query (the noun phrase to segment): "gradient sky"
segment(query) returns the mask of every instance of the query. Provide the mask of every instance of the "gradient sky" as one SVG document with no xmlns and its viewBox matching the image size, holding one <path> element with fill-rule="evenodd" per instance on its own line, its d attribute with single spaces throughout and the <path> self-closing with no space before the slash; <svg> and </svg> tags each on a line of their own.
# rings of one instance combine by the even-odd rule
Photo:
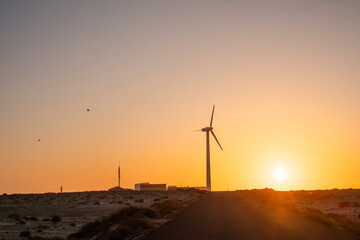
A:
<svg viewBox="0 0 360 240">
<path fill-rule="evenodd" d="M 209 125 L 212 104 L 216 104 L 214 130 L 224 149 L 223 153 L 211 138 L 212 189 L 217 190 L 272 187 L 278 189 L 360 188 L 360 0 L 320 0 L 174 1 L 0 1 L 0 193 L 55 192 L 62 185 L 65 191 L 79 191 L 107 189 L 117 184 L 117 165 L 120 160 L 122 172 L 122 186 L 131 188 L 138 182 L 166 183 L 170 185 L 205 186 L 205 133 L 192 131 Z M 279 168 L 286 172 L 287 177 L 281 181 L 276 179 L 273 174 Z"/>
</svg>

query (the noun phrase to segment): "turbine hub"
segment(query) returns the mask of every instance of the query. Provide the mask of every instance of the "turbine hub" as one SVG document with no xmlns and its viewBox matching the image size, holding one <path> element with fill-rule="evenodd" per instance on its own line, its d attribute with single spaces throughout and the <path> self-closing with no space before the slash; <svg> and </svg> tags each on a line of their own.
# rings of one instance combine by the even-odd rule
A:
<svg viewBox="0 0 360 240">
<path fill-rule="evenodd" d="M 204 127 L 206 128 L 202 128 L 201 131 L 206 132 L 208 132 L 212 130 L 214 128 L 212 127 Z"/>
</svg>

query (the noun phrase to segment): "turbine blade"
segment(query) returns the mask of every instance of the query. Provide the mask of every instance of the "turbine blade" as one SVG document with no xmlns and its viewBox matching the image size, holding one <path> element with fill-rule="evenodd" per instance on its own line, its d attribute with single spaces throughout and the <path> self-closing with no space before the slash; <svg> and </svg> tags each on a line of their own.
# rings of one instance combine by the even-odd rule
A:
<svg viewBox="0 0 360 240">
<path fill-rule="evenodd" d="M 212 115 L 211 116 L 210 127 L 212 127 L 213 117 L 214 113 L 215 105 L 213 105 Z"/>
<path fill-rule="evenodd" d="M 213 131 L 211 131 L 212 134 L 218 144 L 222 151 L 223 151 L 223 149 L 220 144 Z"/>
<path fill-rule="evenodd" d="M 194 130 L 194 132 L 201 131 L 203 130 L 200 129 L 198 130 Z"/>
</svg>

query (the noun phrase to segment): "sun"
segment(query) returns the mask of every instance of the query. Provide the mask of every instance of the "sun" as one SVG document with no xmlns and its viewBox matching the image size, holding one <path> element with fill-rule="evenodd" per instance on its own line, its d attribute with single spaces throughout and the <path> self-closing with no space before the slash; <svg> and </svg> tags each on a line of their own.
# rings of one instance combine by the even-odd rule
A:
<svg viewBox="0 0 360 240">
<path fill-rule="evenodd" d="M 285 170 L 281 168 L 279 168 L 275 170 L 274 173 L 274 177 L 278 180 L 280 181 L 286 179 L 287 175 Z"/>
</svg>

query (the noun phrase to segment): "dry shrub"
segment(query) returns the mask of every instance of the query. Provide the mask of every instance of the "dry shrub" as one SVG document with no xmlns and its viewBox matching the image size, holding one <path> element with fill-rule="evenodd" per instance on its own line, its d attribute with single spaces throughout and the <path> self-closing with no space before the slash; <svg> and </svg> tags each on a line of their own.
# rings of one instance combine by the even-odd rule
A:
<svg viewBox="0 0 360 240">
<path fill-rule="evenodd" d="M 353 207 L 359 208 L 360 207 L 360 203 L 357 202 L 353 202 Z"/>
<path fill-rule="evenodd" d="M 159 203 L 156 203 L 152 205 L 152 207 L 158 210 L 162 216 L 166 216 L 172 213 L 180 208 L 181 208 L 182 204 L 176 200 L 174 200 L 170 199 L 172 200 L 167 200 L 163 202 Z"/>
<path fill-rule="evenodd" d="M 308 217 L 317 221 L 330 225 L 332 224 L 332 222 L 328 217 L 326 214 L 321 211 L 317 209 L 311 208 L 306 208 L 303 213 Z"/>
<path fill-rule="evenodd" d="M 25 221 L 26 220 L 38 221 L 38 218 L 34 216 L 30 217 L 24 217 Z"/>
<path fill-rule="evenodd" d="M 47 225 L 41 225 L 43 224 L 39 225 L 35 228 L 40 229 L 47 229 L 51 228 Z"/>
<path fill-rule="evenodd" d="M 52 216 L 50 221 L 55 223 L 60 222 L 62 218 L 61 217 L 57 215 L 54 215 Z"/>
<path fill-rule="evenodd" d="M 8 217 L 17 221 L 20 221 L 21 218 L 19 214 L 15 213 L 8 215 Z"/>
<path fill-rule="evenodd" d="M 341 215 L 333 213 L 328 213 L 327 216 L 335 223 L 339 226 L 343 227 L 343 228 L 355 233 L 358 235 L 360 235 L 360 224 L 357 223 L 352 221 L 349 219 Z"/>
<path fill-rule="evenodd" d="M 19 235 L 19 237 L 30 237 L 31 235 L 32 234 L 28 231 L 22 231 Z"/>
<path fill-rule="evenodd" d="M 145 230 L 152 229 L 154 225 L 151 220 L 154 219 L 159 218 L 160 216 L 159 212 L 154 209 L 149 208 L 145 208 L 127 207 L 129 208 L 122 209 L 108 216 L 99 219 L 93 222 L 89 223 L 85 225 L 76 233 L 69 235 L 69 239 L 96 239 L 100 240 L 105 239 L 122 239 L 129 238 Z"/>
<path fill-rule="evenodd" d="M 308 208 L 303 211 L 304 215 L 315 220 L 326 224 L 331 225 L 331 224 L 339 226 L 358 235 L 360 235 L 360 224 L 357 223 L 341 215 L 334 213 L 330 213 L 326 214 L 321 211 L 317 209 L 309 208 Z"/>
<path fill-rule="evenodd" d="M 343 202 L 339 202 L 338 205 L 340 208 L 351 207 L 352 204 L 349 202 L 341 201 Z"/>
<path fill-rule="evenodd" d="M 59 237 L 44 238 L 39 236 L 35 236 L 33 237 L 29 237 L 26 239 L 31 240 L 64 240 L 63 238 Z"/>
</svg>

